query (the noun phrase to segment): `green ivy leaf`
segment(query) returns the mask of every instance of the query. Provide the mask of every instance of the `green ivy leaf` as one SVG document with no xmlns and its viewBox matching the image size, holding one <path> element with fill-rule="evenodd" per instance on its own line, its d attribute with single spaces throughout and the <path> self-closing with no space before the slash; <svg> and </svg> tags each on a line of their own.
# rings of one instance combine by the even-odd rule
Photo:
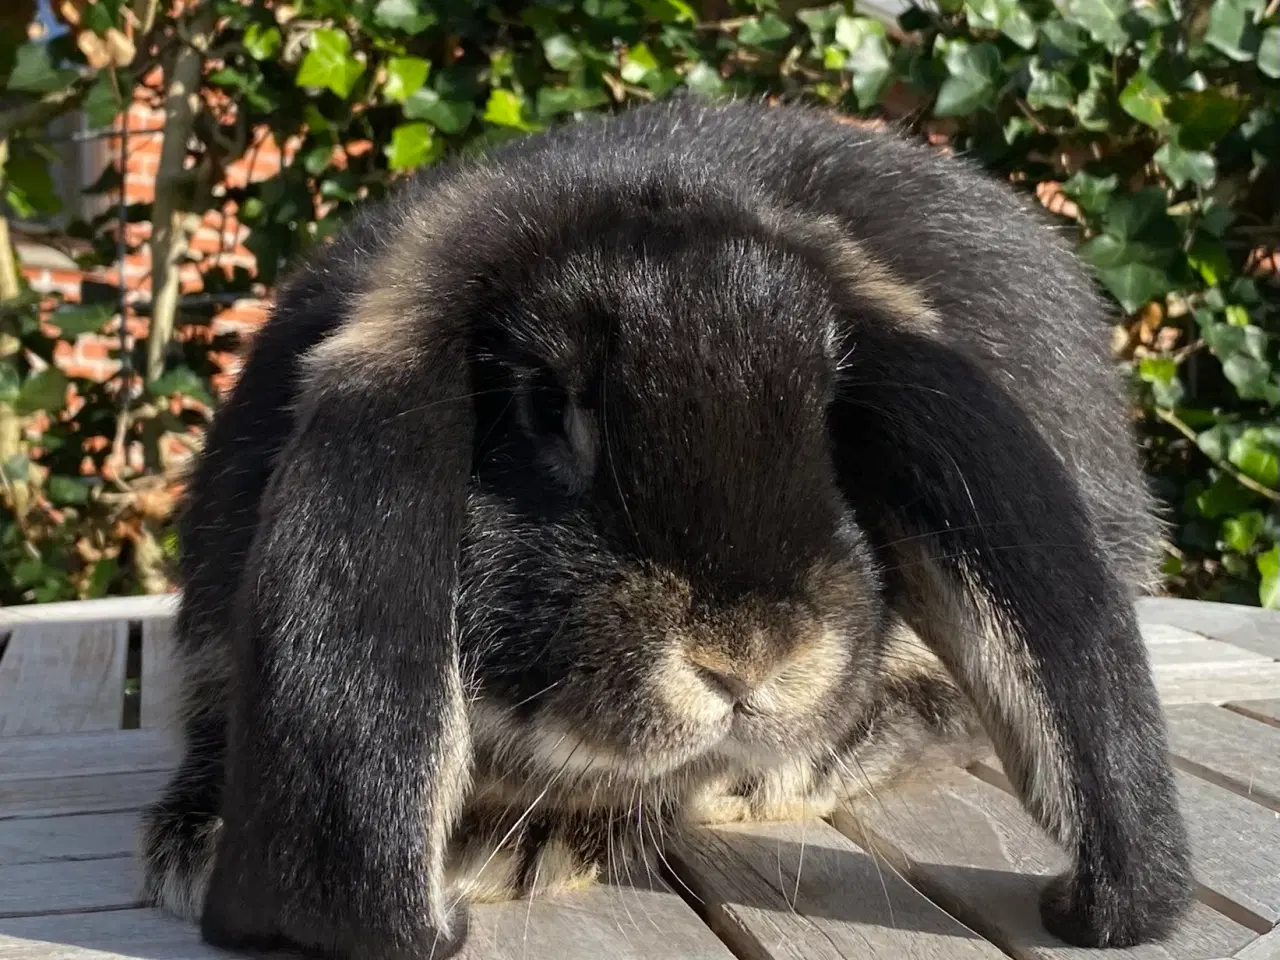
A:
<svg viewBox="0 0 1280 960">
<path fill-rule="evenodd" d="M 563 71 L 569 71 L 581 66 L 584 61 L 581 53 L 567 34 L 557 33 L 543 40 L 543 51 L 548 63 L 555 69 Z"/>
<path fill-rule="evenodd" d="M 1062 189 L 1066 196 L 1075 202 L 1087 215 L 1098 216 L 1106 209 L 1118 184 L 1118 177 L 1114 174 L 1103 177 L 1097 177 L 1080 170 L 1063 183 Z"/>
<path fill-rule="evenodd" d="M 95 128 L 111 126 L 120 112 L 120 105 L 110 71 L 103 70 L 90 88 L 82 104 L 89 126 Z M 121 75 L 120 81 L 126 90 L 131 86 L 129 78 Z"/>
<path fill-rule="evenodd" d="M 1261 427 L 1250 426 L 1242 430 L 1232 441 L 1228 449 L 1228 460 L 1243 473 L 1270 489 L 1277 489 L 1280 485 L 1280 425 Z"/>
<path fill-rule="evenodd" d="M 428 60 L 415 57 L 391 57 L 386 64 L 386 79 L 383 90 L 387 98 L 394 102 L 403 103 L 425 85 L 431 65 Z"/>
<path fill-rule="evenodd" d="M 1195 496 L 1194 501 L 1196 510 L 1205 517 L 1213 519 L 1239 513 L 1255 505 L 1259 498 L 1255 492 L 1246 488 L 1231 476 L 1224 473 L 1219 473 L 1209 487 Z"/>
<path fill-rule="evenodd" d="M 491 90 L 483 117 L 487 121 L 499 126 L 529 132 L 539 129 L 539 125 L 526 118 L 524 102 L 520 96 L 512 91 L 504 89 Z"/>
<path fill-rule="evenodd" d="M 1263 73 L 1275 79 L 1280 79 L 1280 27 L 1272 26 L 1263 33 L 1259 45 L 1256 62 L 1257 68 Z"/>
<path fill-rule="evenodd" d="M 350 40 L 345 33 L 332 29 L 317 29 L 312 33 L 310 49 L 301 64 L 296 77 L 296 86 L 326 88 L 345 99 L 350 93 L 355 82 L 364 72 L 366 66 L 350 54 Z"/>
<path fill-rule="evenodd" d="M 1170 101 L 1170 95 L 1144 70 L 1133 76 L 1120 94 L 1119 103 L 1122 109 L 1131 116 L 1148 126 L 1157 129 L 1162 129 L 1168 124 L 1163 106 Z"/>
<path fill-rule="evenodd" d="M 1027 104 L 1034 109 L 1050 108 L 1067 109 L 1073 106 L 1076 100 L 1076 92 L 1069 78 L 1065 74 L 1046 68 L 1037 60 L 1033 60 L 1029 65 L 1031 80 L 1027 93 Z"/>
<path fill-rule="evenodd" d="M 71 381 L 60 369 L 51 366 L 25 379 L 14 405 L 15 411 L 21 415 L 28 415 L 38 411 L 55 412 L 61 410 L 65 402 L 66 391 Z"/>
<path fill-rule="evenodd" d="M 1259 589 L 1259 602 L 1262 607 L 1270 609 L 1280 609 L 1280 545 L 1275 545 L 1269 550 L 1257 557 L 1256 566 L 1261 578 Z"/>
<path fill-rule="evenodd" d="M 1259 38 L 1254 19 L 1263 9 L 1264 0 L 1215 0 L 1210 9 L 1208 25 L 1205 37 L 1206 42 L 1233 60 L 1245 62 L 1253 59 L 1258 47 Z"/>
<path fill-rule="evenodd" d="M 438 17 L 429 9 L 424 11 L 418 0 L 380 0 L 373 12 L 376 22 L 385 27 L 411 35 L 417 35 L 436 23 Z"/>
<path fill-rule="evenodd" d="M 623 80 L 628 83 L 637 84 L 643 82 L 647 75 L 658 68 L 658 63 L 649 46 L 644 42 L 629 46 L 622 60 L 620 73 Z"/>
<path fill-rule="evenodd" d="M 428 162 L 441 150 L 442 145 L 438 145 L 433 135 L 431 126 L 423 121 L 398 125 L 393 131 L 390 144 L 384 148 L 391 169 L 396 170 L 412 169 Z"/>
<path fill-rule="evenodd" d="M 876 104 L 892 72 L 892 57 L 883 23 L 868 17 L 855 17 L 841 16 L 837 21 L 835 33 L 836 41 L 849 55 L 845 61 L 845 66 L 853 75 L 853 87 L 859 109 L 868 109 Z"/>
<path fill-rule="evenodd" d="M 737 31 L 737 41 L 745 45 L 752 46 L 767 46 L 790 36 L 791 28 L 786 23 L 773 13 L 767 13 L 763 17 L 750 19 Z"/>
<path fill-rule="evenodd" d="M 1001 32 L 1020 47 L 1029 50 L 1035 46 L 1036 26 L 1018 0 L 966 0 L 964 5 L 967 11 L 969 24 L 973 27 Z"/>
<path fill-rule="evenodd" d="M 1066 19 L 1082 27 L 1111 54 L 1117 55 L 1123 52 L 1129 43 L 1129 35 L 1122 22 L 1129 8 L 1125 0 L 1070 0 L 1065 9 Z"/>
<path fill-rule="evenodd" d="M 434 90 L 420 89 L 409 97 L 403 105 L 404 116 L 411 120 L 427 120 L 440 131 L 449 134 L 459 133 L 471 123 L 475 112 L 474 103 L 447 100 Z"/>
<path fill-rule="evenodd" d="M 54 474 L 49 477 L 47 488 L 48 494 L 53 502 L 62 505 L 84 504 L 89 501 L 90 481 L 84 478 Z"/>
<path fill-rule="evenodd" d="M 1168 408 L 1176 407 L 1186 393 L 1179 376 L 1178 365 L 1172 357 L 1153 356 L 1143 358 L 1139 365 L 1140 378 L 1152 386 L 1155 399 L 1158 405 Z"/>
<path fill-rule="evenodd" d="M 638 4 L 647 16 L 662 23 L 695 23 L 698 18 L 693 8 L 682 0 L 637 0 Z"/>
<path fill-rule="evenodd" d="M 55 67 L 52 60 L 49 41 L 30 41 L 17 48 L 14 64 L 7 83 L 7 90 L 11 93 L 25 93 L 40 94 L 60 90 L 77 78 L 76 70 Z"/>
<path fill-rule="evenodd" d="M 1197 271 L 1209 286 L 1218 286 L 1230 275 L 1232 267 L 1226 249 L 1220 240 L 1199 232 L 1187 253 L 1188 264 Z"/>
<path fill-rule="evenodd" d="M 1208 152 L 1186 150 L 1172 142 L 1167 142 L 1154 154 L 1154 159 L 1164 172 L 1169 176 L 1175 187 L 1180 189 L 1190 181 L 1207 189 L 1216 181 L 1217 168 L 1214 156 Z"/>
<path fill-rule="evenodd" d="M 1247 553 L 1263 531 L 1265 520 L 1264 516 L 1260 511 L 1250 510 L 1233 517 L 1226 518 L 1222 523 L 1221 538 L 1228 548 L 1242 554 Z"/>
<path fill-rule="evenodd" d="M 685 83 L 688 88 L 698 94 L 710 97 L 718 96 L 724 90 L 724 82 L 716 70 L 706 62 L 698 62 L 690 69 L 685 78 Z"/>
<path fill-rule="evenodd" d="M 1239 353 L 1234 353 L 1222 361 L 1223 375 L 1233 384 L 1239 397 L 1246 399 L 1264 400 L 1273 405 L 1280 405 L 1280 383 L 1273 375 L 1271 364 L 1265 360 Z"/>
<path fill-rule="evenodd" d="M 1050 18 L 1040 25 L 1040 32 L 1046 44 L 1071 58 L 1079 57 L 1089 49 L 1089 35 L 1081 25 L 1062 19 Z"/>
<path fill-rule="evenodd" d="M 49 162 L 34 150 L 19 142 L 5 166 L 4 198 L 21 218 L 58 213 L 61 209 L 62 203 L 53 181 Z M 28 149 L 18 149 L 24 146 Z"/>
<path fill-rule="evenodd" d="M 572 87 L 557 88 L 543 87 L 538 90 L 536 101 L 536 109 L 540 117 L 548 118 L 561 114 L 594 109 L 609 101 L 608 93 L 598 88 Z"/>
<path fill-rule="evenodd" d="M 9 362 L 0 362 L 0 402 L 11 403 L 19 394 L 21 382 L 17 369 Z"/>
<path fill-rule="evenodd" d="M 168 371 L 154 381 L 148 389 L 156 397 L 163 398 L 175 395 L 185 396 L 211 406 L 213 402 L 201 377 L 188 367 L 180 366 Z"/>
<path fill-rule="evenodd" d="M 246 29 L 243 42 L 245 48 L 254 59 L 261 61 L 269 61 L 274 59 L 282 46 L 282 36 L 278 28 L 274 25 L 266 26 L 256 22 L 249 25 Z"/>
<path fill-rule="evenodd" d="M 1098 278 L 1128 313 L 1135 312 L 1148 302 L 1161 298 L 1170 292 L 1174 286 L 1165 271 L 1149 264 L 1139 263 L 1130 263 L 1118 267 L 1098 271 Z"/>
<path fill-rule="evenodd" d="M 1246 102 L 1215 89 L 1181 92 L 1172 99 L 1165 111 L 1168 119 L 1178 126 L 1177 139 L 1180 144 L 1190 150 L 1204 150 L 1212 147 L 1229 134 L 1236 126 L 1246 107 Z"/>
<path fill-rule="evenodd" d="M 1120 196 L 1112 202 L 1104 217 L 1104 223 L 1107 231 L 1117 237 L 1124 239 L 1135 239 L 1165 208 L 1165 194 L 1159 187 L 1146 187 L 1138 191 Z"/>
<path fill-rule="evenodd" d="M 101 304 L 62 306 L 50 317 L 50 322 L 59 328 L 61 339 L 73 341 L 81 335 L 100 331 L 115 313 L 115 305 Z"/>
<path fill-rule="evenodd" d="M 971 113 L 991 104 L 1001 66 L 1001 58 L 998 50 L 993 44 L 983 43 L 973 46 L 956 39 L 947 46 L 945 60 L 949 75 L 940 87 L 934 107 L 934 114 L 938 116 L 958 116 Z"/>
</svg>

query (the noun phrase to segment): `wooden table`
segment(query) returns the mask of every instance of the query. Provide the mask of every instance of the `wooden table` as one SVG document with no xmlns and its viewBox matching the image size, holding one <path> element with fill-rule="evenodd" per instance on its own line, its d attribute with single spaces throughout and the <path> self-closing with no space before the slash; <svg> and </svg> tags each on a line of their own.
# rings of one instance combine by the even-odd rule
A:
<svg viewBox="0 0 1280 960">
<path fill-rule="evenodd" d="M 1169 721 L 1181 795 L 1194 840 L 1199 902 L 1170 942 L 1123 952 L 1069 949 L 1042 930 L 1035 905 L 1042 879 L 1066 862 L 1029 820 L 992 766 L 952 771 L 907 790 L 886 795 L 853 818 L 707 829 L 660 876 L 636 876 L 553 902 L 522 902 L 476 908 L 467 960 L 733 960 L 870 958 L 1094 958 L 1111 954 L 1144 958 L 1280 960 L 1280 614 L 1249 608 L 1160 599 L 1143 603 L 1143 619 Z M 193 928 L 138 905 L 138 866 L 132 856 L 137 810 L 160 791 L 177 756 L 166 722 L 173 705 L 168 649 L 172 597 L 127 599 L 0 610 L 0 742 L 0 960 L 193 960 L 229 956 L 201 944 Z"/>
</svg>

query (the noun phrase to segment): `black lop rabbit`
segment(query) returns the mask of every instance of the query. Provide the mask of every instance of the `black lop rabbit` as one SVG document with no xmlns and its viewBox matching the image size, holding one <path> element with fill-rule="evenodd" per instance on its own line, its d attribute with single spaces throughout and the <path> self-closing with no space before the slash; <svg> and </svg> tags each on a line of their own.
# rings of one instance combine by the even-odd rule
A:
<svg viewBox="0 0 1280 960">
<path fill-rule="evenodd" d="M 208 437 L 182 518 L 184 595 L 177 630 L 185 671 L 185 761 L 143 824 L 148 893 L 159 903 L 200 921 L 207 941 L 229 947 L 294 947 L 342 960 L 448 957 L 464 942 L 468 901 L 547 892 L 591 880 L 630 830 L 660 836 L 683 821 L 821 813 L 865 784 L 845 775 L 857 765 L 880 783 L 925 758 L 990 739 L 1026 807 L 1074 859 L 1041 898 L 1046 928 L 1075 945 L 1129 945 L 1165 936 L 1191 900 L 1187 845 L 1165 752 L 1167 739 L 1132 601 L 1151 578 L 1158 531 L 1106 347 L 1107 311 L 1064 242 L 1005 185 L 899 137 L 849 127 L 808 109 L 678 99 L 505 144 L 484 160 L 435 167 L 361 214 L 290 279 Z"/>
</svg>

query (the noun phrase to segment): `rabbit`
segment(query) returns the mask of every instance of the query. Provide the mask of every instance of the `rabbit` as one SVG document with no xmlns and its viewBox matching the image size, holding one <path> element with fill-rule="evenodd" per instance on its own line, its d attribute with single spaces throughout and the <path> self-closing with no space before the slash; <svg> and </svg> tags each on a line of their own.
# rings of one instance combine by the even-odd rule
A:
<svg viewBox="0 0 1280 960">
<path fill-rule="evenodd" d="M 1129 946 L 1166 937 L 1192 899 L 1187 840 L 1167 758 L 1166 730 L 1134 607 L 1153 582 L 1162 522 L 1144 479 L 1107 340 L 1108 308 L 1064 238 L 1008 184 L 896 132 L 851 127 L 816 107 L 688 96 L 567 123 L 424 170 L 359 209 L 339 234 L 292 269 L 198 458 L 180 518 L 182 596 L 175 637 L 184 671 L 183 760 L 165 792 L 145 811 L 140 838 L 148 898 L 198 924 L 207 943 L 239 949 L 292 948 L 334 960 L 451 957 L 467 942 L 468 903 L 572 890 L 696 823 L 816 815 L 930 762 L 962 762 L 991 745 L 1024 806 L 1073 861 L 1040 897 L 1045 928 L 1076 946 Z"/>
</svg>

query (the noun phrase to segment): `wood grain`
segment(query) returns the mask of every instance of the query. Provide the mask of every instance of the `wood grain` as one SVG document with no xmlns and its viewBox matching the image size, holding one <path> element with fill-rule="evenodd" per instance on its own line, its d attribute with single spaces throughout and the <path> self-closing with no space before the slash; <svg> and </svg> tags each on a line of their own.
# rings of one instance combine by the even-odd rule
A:
<svg viewBox="0 0 1280 960">
<path fill-rule="evenodd" d="M 1170 705 L 1203 703 L 1216 704 L 1271 696 L 1280 686 L 1280 663 L 1266 661 L 1206 664 L 1175 665 L 1153 668 L 1153 675 L 1161 702 Z"/>
<path fill-rule="evenodd" d="M 16 626 L 44 623 L 64 624 L 89 621 L 124 621 L 149 617 L 175 615 L 179 597 L 175 594 L 102 598 L 93 600 L 18 605 L 0 608 L 0 632 Z"/>
<path fill-rule="evenodd" d="M 150 908 L 0 920 L 0 956 L 7 960 L 240 960 L 247 955 L 217 950 L 202 943 L 194 927 Z"/>
<path fill-rule="evenodd" d="M 1280 819 L 1274 812 L 1218 786 L 1180 771 L 1176 776 L 1180 799 L 1190 836 L 1196 877 L 1206 887 L 1263 921 L 1263 931 L 1280 921 Z M 1255 920 L 1248 925 L 1258 928 Z"/>
<path fill-rule="evenodd" d="M 1280 928 L 1260 937 L 1234 955 L 1236 960 L 1280 960 Z"/>
<path fill-rule="evenodd" d="M 948 960 L 952 958 L 1001 958 L 1001 952 L 956 921 L 863 850 L 822 821 L 804 823 L 737 824 L 700 830 L 690 836 L 679 854 L 680 874 L 704 905 L 710 924 L 739 956 L 753 960 L 834 960 L 881 956 L 917 960 Z"/>
<path fill-rule="evenodd" d="M 0 782 L 0 819 L 46 817 L 74 814 L 119 812 L 139 809 L 158 797 L 170 778 L 166 771 L 110 774 L 98 776 L 53 778 Z"/>
<path fill-rule="evenodd" d="M 0 737 L 9 736 L 117 729 L 121 726 L 127 641 L 127 623 L 41 624 L 14 628 L 0 665 Z"/>
<path fill-rule="evenodd" d="M 928 894 L 1016 957 L 1043 960 L 1098 960 L 1098 952 L 1066 946 L 1044 930 L 1038 911 L 1038 895 L 1045 881 L 1067 867 L 1067 859 L 1024 812 L 1016 799 L 997 787 L 965 774 L 939 780 L 932 788 L 883 795 L 880 801 L 859 805 L 856 817 L 844 812 L 836 817 L 837 826 L 854 839 L 871 843 Z M 1126 960 L 1204 960 L 1229 956 L 1256 936 L 1255 932 L 1197 902 L 1184 922 L 1167 941 L 1135 947 L 1125 953 Z"/>
<path fill-rule="evenodd" d="M 1249 700 L 1235 701 L 1225 704 L 1228 708 L 1236 712 L 1275 726 L 1280 726 L 1280 699 L 1263 699 L 1261 700 Z"/>
<path fill-rule="evenodd" d="M 1273 810 L 1280 811 L 1280 729 L 1220 707 L 1205 705 L 1187 705 L 1166 708 L 1171 750 L 1179 765 L 1203 778 L 1211 780 Z"/>
<path fill-rule="evenodd" d="M 108 858 L 134 855 L 136 847 L 137 812 L 78 815 L 0 821 L 0 866 L 34 863 Z"/>
<path fill-rule="evenodd" d="M 140 725 L 144 728 L 176 729 L 180 686 L 177 661 L 174 656 L 172 632 L 175 623 L 172 618 L 155 617 L 142 620 L 142 644 L 141 703 Z"/>
<path fill-rule="evenodd" d="M 1187 600 L 1175 598 L 1144 598 L 1138 602 L 1139 617 L 1145 623 L 1155 623 L 1173 626 L 1237 645 L 1280 661 L 1280 611 L 1240 605 Z"/>
<path fill-rule="evenodd" d="M 143 730 L 112 730 L 82 734 L 63 734 L 0 738 L 0 781 L 8 781 L 68 776 L 88 776 L 111 773 L 135 772 L 173 768 L 180 758 L 180 752 L 172 737 L 163 731 Z"/>
<path fill-rule="evenodd" d="M 129 856 L 107 859 L 0 866 L 0 917 L 6 917 L 112 909 L 139 905 L 140 879 L 136 861 Z"/>
</svg>

